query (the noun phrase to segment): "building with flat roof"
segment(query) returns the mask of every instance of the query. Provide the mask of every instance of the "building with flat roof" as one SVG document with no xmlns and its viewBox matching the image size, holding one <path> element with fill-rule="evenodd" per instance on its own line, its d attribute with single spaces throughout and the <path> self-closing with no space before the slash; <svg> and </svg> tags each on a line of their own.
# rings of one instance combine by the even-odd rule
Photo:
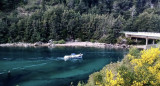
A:
<svg viewBox="0 0 160 86">
<path fill-rule="evenodd" d="M 155 44 L 155 40 L 159 40 L 160 38 L 160 33 L 148 32 L 126 32 L 128 31 L 124 32 L 126 31 L 120 33 L 124 33 L 127 38 L 142 38 L 146 39 L 146 48 L 148 44 L 148 40 L 150 39 L 153 40 L 152 44 L 154 45 Z"/>
</svg>

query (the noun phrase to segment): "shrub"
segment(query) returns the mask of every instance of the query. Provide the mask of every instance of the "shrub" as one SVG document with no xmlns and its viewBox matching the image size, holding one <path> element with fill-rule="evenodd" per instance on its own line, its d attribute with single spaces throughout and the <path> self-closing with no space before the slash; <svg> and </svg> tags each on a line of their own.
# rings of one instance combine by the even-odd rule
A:
<svg viewBox="0 0 160 86">
<path fill-rule="evenodd" d="M 123 78 L 124 80 L 124 84 L 130 86 L 131 86 L 132 81 L 133 83 L 134 77 L 134 72 L 130 71 L 133 70 L 129 68 L 124 65 L 122 65 L 122 66 L 118 68 L 118 70 L 120 74 Z"/>
<path fill-rule="evenodd" d="M 63 39 L 58 41 L 53 41 L 54 44 L 65 44 L 66 43 Z"/>
<path fill-rule="evenodd" d="M 128 45 L 134 44 L 134 41 L 129 38 L 127 38 L 127 44 L 130 44 Z"/>
<path fill-rule="evenodd" d="M 63 40 L 59 40 L 58 43 L 59 44 L 65 44 L 66 42 L 62 39 Z"/>
<path fill-rule="evenodd" d="M 85 85 L 84 82 L 79 81 L 77 86 L 84 86 Z"/>
<path fill-rule="evenodd" d="M 112 43 L 113 44 L 117 42 L 116 38 L 111 34 L 109 34 L 109 35 L 101 37 L 98 41 L 102 43 Z"/>
<path fill-rule="evenodd" d="M 94 39 L 90 39 L 90 43 L 91 41 L 92 43 L 96 42 Z"/>
<path fill-rule="evenodd" d="M 140 52 L 137 48 L 133 47 L 129 49 L 129 54 L 127 56 L 130 58 L 128 59 L 138 58 L 140 56 Z"/>
<path fill-rule="evenodd" d="M 103 37 L 99 39 L 99 42 L 102 43 L 108 43 L 107 38 L 108 37 Z"/>
<path fill-rule="evenodd" d="M 105 85 L 108 86 L 118 86 L 124 84 L 124 80 L 119 73 L 117 74 L 116 79 L 114 79 L 115 75 L 111 72 L 113 71 L 110 71 L 106 70 L 106 80 Z"/>
<path fill-rule="evenodd" d="M 135 77 L 136 77 L 133 83 L 134 84 L 139 83 L 143 85 L 150 85 L 159 86 L 160 84 L 160 59 L 159 54 L 160 56 L 160 52 L 159 48 L 152 48 L 150 49 L 141 51 L 141 55 L 142 54 L 140 58 L 136 59 L 133 59 L 131 62 L 134 66 Z"/>
<path fill-rule="evenodd" d="M 138 56 L 137 53 L 139 53 L 139 50 L 133 48 L 129 51 L 129 55 L 134 57 L 136 58 L 131 58 L 133 59 L 128 62 L 130 62 L 132 66 L 131 68 L 127 67 L 127 64 L 123 65 L 121 65 L 118 69 L 116 74 L 115 71 L 107 69 L 105 73 L 107 74 L 105 75 L 98 75 L 101 73 L 98 73 L 94 74 L 94 80 L 92 81 L 96 82 L 97 85 L 104 86 L 160 86 L 160 52 L 159 48 L 152 48 L 147 50 L 143 50 L 140 52 L 141 54 L 142 55 L 138 54 Z M 136 57 L 137 55 L 138 57 Z"/>
<path fill-rule="evenodd" d="M 159 40 L 157 44 L 158 46 L 156 47 L 160 47 L 160 42 Z"/>
<path fill-rule="evenodd" d="M 94 84 L 98 85 L 103 84 L 104 80 L 103 82 L 103 74 L 99 72 L 97 72 L 93 75 L 94 83 Z"/>
<path fill-rule="evenodd" d="M 54 44 L 58 44 L 58 41 L 53 41 Z"/>
</svg>

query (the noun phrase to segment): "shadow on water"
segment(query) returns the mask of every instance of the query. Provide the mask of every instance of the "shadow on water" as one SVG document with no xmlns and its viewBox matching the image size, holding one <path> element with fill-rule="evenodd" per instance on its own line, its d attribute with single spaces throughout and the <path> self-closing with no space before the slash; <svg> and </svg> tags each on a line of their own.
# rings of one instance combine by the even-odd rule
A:
<svg viewBox="0 0 160 86">
<path fill-rule="evenodd" d="M 123 57 L 126 54 L 127 50 L 107 49 L 92 48 L 74 47 L 59 47 L 51 49 L 45 47 L 43 48 L 0 48 L 0 86 L 17 86 L 15 85 L 24 86 L 67 86 L 71 84 L 72 81 L 75 86 L 79 81 L 87 81 L 89 75 L 92 73 L 101 69 L 107 64 L 111 62 L 113 62 L 120 61 Z M 80 53 L 84 54 L 83 59 L 76 59 L 65 61 L 64 62 L 63 56 L 71 54 L 72 53 Z"/>
</svg>

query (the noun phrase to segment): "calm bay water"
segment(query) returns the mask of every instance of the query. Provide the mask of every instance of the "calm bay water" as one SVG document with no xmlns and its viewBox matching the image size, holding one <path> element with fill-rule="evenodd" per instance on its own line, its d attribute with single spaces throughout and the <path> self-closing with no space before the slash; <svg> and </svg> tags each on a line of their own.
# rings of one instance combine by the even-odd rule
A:
<svg viewBox="0 0 160 86">
<path fill-rule="evenodd" d="M 72 81 L 75 85 L 79 81 L 86 81 L 91 73 L 101 70 L 105 65 L 111 63 L 109 62 L 113 62 L 120 61 L 127 52 L 127 50 L 119 49 L 106 49 L 94 48 L 90 48 L 76 47 L 78 48 L 72 47 L 59 47 L 53 48 L 51 49 L 46 47 L 40 48 L 23 48 L 17 47 L 19 48 L 0 47 L 0 86 L 17 86 L 15 85 L 24 86 L 69 86 Z M 72 53 L 80 53 L 84 54 L 82 59 L 78 60 L 74 60 L 64 61 L 62 56 L 71 54 Z M 10 71 L 10 73 L 7 72 Z"/>
</svg>

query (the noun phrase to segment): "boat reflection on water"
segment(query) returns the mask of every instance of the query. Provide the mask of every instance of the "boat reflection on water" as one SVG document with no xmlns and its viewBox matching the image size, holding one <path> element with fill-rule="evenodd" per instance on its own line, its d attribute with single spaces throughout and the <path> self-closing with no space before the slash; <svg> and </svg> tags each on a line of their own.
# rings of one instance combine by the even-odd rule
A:
<svg viewBox="0 0 160 86">
<path fill-rule="evenodd" d="M 70 55 L 65 55 L 64 58 L 65 61 L 72 59 L 82 59 L 83 54 L 79 53 L 81 54 L 77 54 L 73 53 Z"/>
</svg>

